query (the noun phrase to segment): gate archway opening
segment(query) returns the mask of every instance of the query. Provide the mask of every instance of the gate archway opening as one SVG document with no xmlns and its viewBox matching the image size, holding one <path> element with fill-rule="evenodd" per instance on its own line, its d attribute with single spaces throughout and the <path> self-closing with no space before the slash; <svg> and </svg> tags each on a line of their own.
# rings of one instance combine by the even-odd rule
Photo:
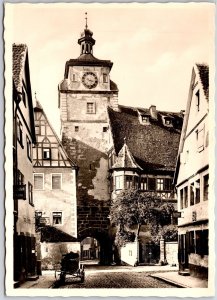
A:
<svg viewBox="0 0 217 300">
<path fill-rule="evenodd" d="M 92 237 L 85 237 L 81 242 L 81 260 L 86 262 L 86 263 L 90 262 L 92 264 L 99 264 L 100 260 L 100 244 L 97 239 L 96 239 Z"/>
<path fill-rule="evenodd" d="M 91 243 L 96 243 L 95 254 L 97 257 L 98 263 L 101 265 L 110 265 L 112 261 L 112 242 L 107 232 L 102 229 L 98 228 L 88 228 L 78 232 L 78 238 L 81 243 L 81 250 L 83 250 L 82 249 L 82 245 L 84 250 L 84 244 L 86 249 L 89 249 L 93 247 L 91 247 L 87 246 Z M 86 256 L 91 254 L 88 250 L 87 252 L 83 252 L 81 251 L 81 256 L 82 254 Z M 94 252 L 91 249 L 92 253 L 92 258 L 94 256 Z M 87 245 L 84 243 L 88 242 Z"/>
</svg>

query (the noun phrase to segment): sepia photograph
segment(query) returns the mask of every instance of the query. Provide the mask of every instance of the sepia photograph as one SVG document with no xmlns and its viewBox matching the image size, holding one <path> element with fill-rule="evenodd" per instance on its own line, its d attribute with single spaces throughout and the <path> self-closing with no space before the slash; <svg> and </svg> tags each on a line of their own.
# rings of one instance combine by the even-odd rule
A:
<svg viewBox="0 0 217 300">
<path fill-rule="evenodd" d="M 198 297 L 215 295 L 214 177 L 215 155 L 215 94 L 215 4 L 211 2 L 160 3 L 4 3 L 4 45 L 5 83 L 4 92 L 5 114 L 5 250 L 5 287 L 7 296 L 124 296 L 155 296 Z"/>
</svg>

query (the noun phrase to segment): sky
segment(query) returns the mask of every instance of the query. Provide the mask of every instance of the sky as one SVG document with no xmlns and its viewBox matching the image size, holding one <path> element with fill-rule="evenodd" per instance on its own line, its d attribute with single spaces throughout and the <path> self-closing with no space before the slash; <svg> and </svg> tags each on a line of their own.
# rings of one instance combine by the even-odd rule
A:
<svg viewBox="0 0 217 300">
<path fill-rule="evenodd" d="M 66 60 L 77 58 L 80 54 L 80 46 L 76 43 L 85 26 L 85 11 L 88 15 L 88 27 L 93 33 L 93 37 L 96 41 L 93 51 L 93 55 L 98 58 L 111 60 L 113 65 L 110 75 L 111 79 L 119 86 L 119 104 L 147 108 L 151 105 L 156 105 L 158 110 L 175 111 L 185 110 L 189 90 L 192 67 L 196 63 L 202 63 L 213 64 L 214 54 L 214 16 L 215 8 L 213 3 L 180 3 L 108 4 L 77 4 L 73 3 L 57 4 L 52 4 L 7 4 L 5 14 L 9 21 L 6 27 L 8 34 L 8 40 L 12 43 L 25 43 L 28 47 L 31 83 L 33 96 L 35 92 L 53 126 L 59 135 L 60 121 L 58 106 L 58 84 L 63 80 Z"/>
</svg>

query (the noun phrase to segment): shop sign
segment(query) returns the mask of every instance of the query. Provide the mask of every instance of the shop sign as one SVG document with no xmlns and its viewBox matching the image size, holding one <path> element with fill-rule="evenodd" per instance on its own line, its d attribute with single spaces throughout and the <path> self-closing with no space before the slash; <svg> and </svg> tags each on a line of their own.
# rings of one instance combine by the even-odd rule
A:
<svg viewBox="0 0 217 300">
<path fill-rule="evenodd" d="M 26 200 L 26 185 L 15 185 L 14 188 L 14 199 L 19 199 Z"/>
</svg>

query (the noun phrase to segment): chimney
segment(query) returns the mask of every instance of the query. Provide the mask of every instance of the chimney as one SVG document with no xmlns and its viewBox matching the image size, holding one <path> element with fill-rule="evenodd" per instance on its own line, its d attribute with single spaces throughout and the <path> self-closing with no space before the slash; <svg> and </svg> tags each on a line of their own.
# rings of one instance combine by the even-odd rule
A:
<svg viewBox="0 0 217 300">
<path fill-rule="evenodd" d="M 156 106 L 155 105 L 151 105 L 149 109 L 151 116 L 153 119 L 157 119 L 157 115 Z"/>
</svg>

